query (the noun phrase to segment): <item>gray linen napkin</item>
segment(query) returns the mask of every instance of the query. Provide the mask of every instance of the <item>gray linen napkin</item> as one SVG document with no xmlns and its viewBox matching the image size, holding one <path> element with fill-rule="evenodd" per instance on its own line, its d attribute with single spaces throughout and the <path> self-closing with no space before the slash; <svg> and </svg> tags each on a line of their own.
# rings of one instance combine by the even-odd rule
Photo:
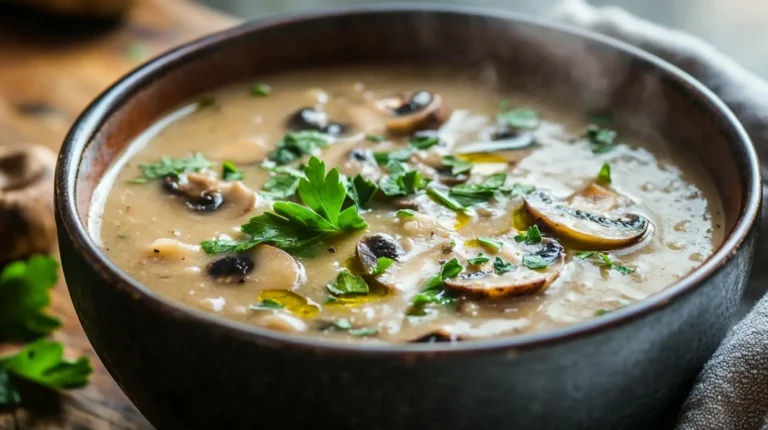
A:
<svg viewBox="0 0 768 430">
<path fill-rule="evenodd" d="M 735 113 L 745 127 L 756 147 L 761 160 L 768 160 L 768 83 L 744 69 L 710 45 L 688 34 L 664 28 L 638 18 L 616 7 L 595 8 L 580 0 L 563 0 L 552 12 L 552 18 L 559 22 L 585 28 L 617 38 L 655 54 L 685 70 L 713 90 Z M 703 369 L 681 412 L 677 426 L 677 430 L 726 429 L 741 430 L 768 429 L 768 295 L 759 300 L 750 312 L 739 322 Z M 765 292 L 768 270 L 763 264 L 757 263 L 751 277 L 748 293 L 757 297 Z M 756 258 L 758 263 L 768 254 L 767 241 L 761 241 Z M 762 219 L 765 227 L 766 209 L 767 204 L 763 208 Z M 766 164 L 761 164 L 764 177 L 768 171 Z"/>
</svg>

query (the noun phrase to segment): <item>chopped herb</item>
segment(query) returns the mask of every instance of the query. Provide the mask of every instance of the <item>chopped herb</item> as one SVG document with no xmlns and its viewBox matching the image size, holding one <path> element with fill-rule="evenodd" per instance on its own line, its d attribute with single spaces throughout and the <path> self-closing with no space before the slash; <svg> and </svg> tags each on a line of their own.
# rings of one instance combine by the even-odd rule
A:
<svg viewBox="0 0 768 430">
<path fill-rule="evenodd" d="M 413 154 L 413 148 L 403 148 L 394 151 L 388 152 L 374 152 L 373 155 L 374 158 L 379 165 L 386 165 L 392 161 L 401 162 L 406 162 L 410 159 Z"/>
<path fill-rule="evenodd" d="M 514 238 L 516 242 L 524 242 L 528 245 L 532 245 L 540 243 L 542 239 L 540 231 L 536 224 L 530 226 L 526 233 L 519 234 Z"/>
<path fill-rule="evenodd" d="M 269 169 L 272 172 L 278 174 L 285 174 L 296 177 L 300 178 L 304 176 L 303 171 L 305 167 L 302 163 L 296 168 L 289 166 L 275 166 Z"/>
<path fill-rule="evenodd" d="M 348 330 L 352 328 L 352 326 L 350 322 L 346 319 L 340 319 L 335 321 L 334 325 L 337 329 L 342 330 Z"/>
<path fill-rule="evenodd" d="M 441 280 L 445 280 L 456 276 L 464 269 L 455 257 L 449 261 L 445 263 L 442 267 L 440 275 Z"/>
<path fill-rule="evenodd" d="M 396 212 L 396 216 L 401 217 L 412 217 L 416 215 L 416 212 L 410 209 L 401 209 Z"/>
<path fill-rule="evenodd" d="M 615 270 L 623 274 L 629 274 L 634 272 L 637 270 L 635 268 L 631 268 L 614 262 L 612 258 L 607 254 L 601 252 L 591 251 L 580 251 L 575 254 L 575 257 L 581 259 L 591 259 L 596 262 L 603 265 L 608 266 L 610 269 Z M 598 258 L 591 258 L 596 257 Z"/>
<path fill-rule="evenodd" d="M 497 256 L 494 261 L 493 266 L 496 273 L 501 274 L 511 271 L 515 270 L 516 266 L 512 263 L 508 262 Z"/>
<path fill-rule="evenodd" d="M 368 141 L 375 142 L 382 142 L 386 140 L 386 137 L 382 135 L 367 135 L 366 138 Z"/>
<path fill-rule="evenodd" d="M 61 326 L 61 320 L 45 312 L 50 303 L 50 292 L 58 278 L 58 263 L 53 257 L 37 255 L 26 261 L 16 261 L 7 265 L 0 274 L 0 339 L 12 341 L 21 341 L 30 340 L 50 334 L 53 330 Z"/>
<path fill-rule="evenodd" d="M 273 212 L 267 212 L 252 218 L 245 224 L 241 226 L 241 231 L 249 236 L 243 241 L 216 239 L 200 243 L 206 253 L 229 252 L 244 251 L 262 243 L 271 243 L 284 250 L 297 250 L 321 240 L 329 235 L 357 230 L 367 227 L 367 223 L 361 218 L 355 205 L 342 210 L 342 206 L 346 196 L 346 189 L 336 168 L 325 174 L 325 163 L 313 156 L 310 160 L 305 170 L 306 177 L 300 179 L 298 194 L 306 207 L 292 202 L 276 202 L 273 206 Z"/>
<path fill-rule="evenodd" d="M 505 99 L 499 101 L 497 106 L 498 110 L 504 111 L 508 109 L 509 109 L 511 102 L 510 100 Z"/>
<path fill-rule="evenodd" d="M 0 406 L 11 406 L 19 404 L 21 399 L 8 374 L 51 389 L 63 389 L 78 388 L 87 384 L 89 376 L 93 370 L 87 357 L 83 356 L 75 360 L 63 359 L 64 348 L 62 343 L 46 339 L 40 339 L 28 345 L 16 354 L 0 358 Z"/>
<path fill-rule="evenodd" d="M 449 190 L 449 195 L 464 206 L 470 206 L 487 202 L 492 198 L 497 198 L 500 194 L 503 186 L 506 180 L 506 175 L 502 173 L 491 175 L 478 184 L 460 184 L 453 187 Z"/>
<path fill-rule="evenodd" d="M 289 163 L 294 161 L 305 155 L 313 154 L 317 149 L 327 147 L 330 143 L 328 136 L 317 131 L 311 130 L 303 130 L 305 131 L 290 132 L 285 134 L 284 138 L 277 143 L 277 149 L 270 152 L 269 159 L 280 165 Z"/>
<path fill-rule="evenodd" d="M 326 304 L 330 304 L 338 302 L 339 300 L 338 298 L 333 296 L 328 296 L 330 297 L 327 297 L 324 303 Z"/>
<path fill-rule="evenodd" d="M 611 183 L 611 168 L 609 163 L 604 163 L 598 173 L 597 178 L 598 182 L 604 183 L 607 184 Z"/>
<path fill-rule="evenodd" d="M 203 96 L 199 98 L 198 98 L 196 102 L 196 109 L 199 111 L 213 106 L 216 102 L 216 98 L 212 96 Z"/>
<path fill-rule="evenodd" d="M 342 296 L 352 294 L 369 294 L 369 288 L 365 281 L 360 277 L 354 275 L 350 272 L 346 270 L 342 270 L 338 275 L 336 281 L 327 285 L 327 289 L 335 296 Z"/>
<path fill-rule="evenodd" d="M 500 251 L 503 247 L 503 242 L 487 237 L 479 237 L 475 240 L 480 244 L 496 252 Z"/>
<path fill-rule="evenodd" d="M 138 178 L 133 178 L 126 181 L 127 183 L 132 184 L 144 184 L 150 181 L 150 180 L 144 177 L 136 177 Z"/>
<path fill-rule="evenodd" d="M 365 178 L 360 174 L 358 174 L 352 179 L 347 179 L 347 196 L 356 204 L 359 209 L 366 208 L 380 188 L 375 182 Z"/>
<path fill-rule="evenodd" d="M 440 141 L 439 137 L 435 136 L 414 136 L 410 141 L 410 145 L 418 149 L 422 150 L 427 149 L 438 144 Z"/>
<path fill-rule="evenodd" d="M 264 185 L 263 190 L 259 193 L 269 198 L 276 199 L 286 199 L 291 197 L 296 194 L 300 181 L 300 177 L 295 176 L 288 174 L 282 174 L 271 177 Z"/>
<path fill-rule="evenodd" d="M 457 276 L 464 269 L 455 257 L 442 265 L 440 273 L 429 279 L 425 285 L 422 292 L 414 297 L 413 302 L 414 306 L 423 306 L 429 303 L 449 304 L 455 300 L 451 297 L 446 295 L 444 289 L 444 281 L 450 278 Z M 413 311 L 408 314 L 414 315 Z"/>
<path fill-rule="evenodd" d="M 259 303 L 255 305 L 250 305 L 248 309 L 255 310 L 277 310 L 282 309 L 286 306 L 272 299 L 266 298 Z"/>
<path fill-rule="evenodd" d="M 516 109 L 496 114 L 497 122 L 502 125 L 520 129 L 532 129 L 537 127 L 540 121 L 538 111 L 527 109 Z"/>
<path fill-rule="evenodd" d="M 527 184 L 516 183 L 508 190 L 502 190 L 503 192 L 507 192 L 511 195 L 515 197 L 524 197 L 529 194 L 535 190 L 535 186 Z"/>
<path fill-rule="evenodd" d="M 428 195 L 442 205 L 453 211 L 462 211 L 466 208 L 462 204 L 447 194 L 433 187 L 429 187 L 426 191 Z"/>
<path fill-rule="evenodd" d="M 378 329 L 374 328 L 360 328 L 356 329 L 351 329 L 347 332 L 351 335 L 358 337 L 372 336 L 378 333 Z"/>
<path fill-rule="evenodd" d="M 603 128 L 594 124 L 588 126 L 585 136 L 593 145 L 592 152 L 596 154 L 607 152 L 613 149 L 615 146 L 614 142 L 617 136 L 616 131 L 607 128 Z"/>
<path fill-rule="evenodd" d="M 401 196 L 413 194 L 425 187 L 427 182 L 417 170 L 406 171 L 404 167 L 398 162 L 392 161 L 387 164 L 390 174 L 382 177 L 379 183 L 380 190 L 387 196 Z"/>
<path fill-rule="evenodd" d="M 250 88 L 250 91 L 251 95 L 258 96 L 262 96 L 260 97 L 266 96 L 270 94 L 272 90 L 270 86 L 266 84 L 260 83 L 255 83 L 257 84 L 253 84 Z"/>
<path fill-rule="evenodd" d="M 611 312 L 611 310 L 603 309 L 599 309 L 594 312 L 595 317 L 596 316 L 601 316 Z"/>
<path fill-rule="evenodd" d="M 482 253 L 480 251 L 475 258 L 471 258 L 467 259 L 467 262 L 472 265 L 479 265 L 490 261 L 490 258 L 486 256 Z"/>
<path fill-rule="evenodd" d="M 371 270 L 371 275 L 376 276 L 384 272 L 393 264 L 394 260 L 390 258 L 386 257 L 378 257 L 376 266 Z"/>
<path fill-rule="evenodd" d="M 222 178 L 226 181 L 238 181 L 244 179 L 244 174 L 238 170 L 232 161 L 228 160 L 222 164 Z"/>
<path fill-rule="evenodd" d="M 524 255 L 522 261 L 525 266 L 530 269 L 538 269 L 545 268 L 551 265 L 551 263 L 545 260 L 541 256 L 534 254 L 528 254 Z"/>
<path fill-rule="evenodd" d="M 142 163 L 138 165 L 143 172 L 145 179 L 161 179 L 168 176 L 177 175 L 188 172 L 196 172 L 210 167 L 213 163 L 208 160 L 200 153 L 196 153 L 186 157 L 176 159 L 162 156 L 159 163 Z"/>
<path fill-rule="evenodd" d="M 456 176 L 460 174 L 470 172 L 473 167 L 473 163 L 467 161 L 452 155 L 442 156 L 442 163 L 443 165 L 451 168 L 451 175 Z"/>
</svg>

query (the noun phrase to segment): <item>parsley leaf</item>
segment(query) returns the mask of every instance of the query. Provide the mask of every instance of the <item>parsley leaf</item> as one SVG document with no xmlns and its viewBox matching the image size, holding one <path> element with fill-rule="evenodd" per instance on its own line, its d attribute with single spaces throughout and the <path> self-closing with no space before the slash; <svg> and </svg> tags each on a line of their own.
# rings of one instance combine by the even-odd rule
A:
<svg viewBox="0 0 768 430">
<path fill-rule="evenodd" d="M 467 161 L 452 155 L 442 156 L 442 163 L 443 165 L 451 168 L 451 175 L 456 176 L 465 173 L 469 172 L 473 167 L 473 163 Z"/>
<path fill-rule="evenodd" d="M 518 234 L 514 239 L 518 243 L 523 241 L 528 245 L 532 245 L 540 243 L 542 238 L 538 226 L 534 224 L 530 226 L 527 232 L 522 234 Z"/>
<path fill-rule="evenodd" d="M 244 174 L 238 170 L 232 161 L 228 160 L 222 164 L 222 178 L 226 181 L 238 181 L 244 179 Z"/>
<path fill-rule="evenodd" d="M 422 307 L 429 303 L 449 304 L 453 302 L 453 298 L 445 294 L 444 288 L 444 281 L 450 278 L 457 276 L 463 270 L 463 266 L 454 258 L 442 265 L 440 273 L 429 279 L 425 285 L 422 292 L 415 296 L 413 300 L 414 307 Z M 409 314 L 413 315 L 413 311 L 409 311 Z"/>
<path fill-rule="evenodd" d="M 472 265 L 479 265 L 487 262 L 490 261 L 490 258 L 486 256 L 482 253 L 478 253 L 476 257 L 467 259 L 467 262 Z"/>
<path fill-rule="evenodd" d="M 47 335 L 62 325 L 59 319 L 46 313 L 45 309 L 50 305 L 50 291 L 58 279 L 58 263 L 53 257 L 39 255 L 31 257 L 28 261 L 18 261 L 11 263 L 5 267 L 0 275 L 0 339 L 15 341 L 29 340 Z"/>
<path fill-rule="evenodd" d="M 637 269 L 625 266 L 615 262 L 613 260 L 609 255 L 601 252 L 591 251 L 580 251 L 575 254 L 575 257 L 581 259 L 590 259 L 595 262 L 609 267 L 610 269 L 615 270 L 623 274 L 629 274 L 635 272 Z"/>
<path fill-rule="evenodd" d="M 415 216 L 416 212 L 414 210 L 408 209 L 401 209 L 396 212 L 396 216 L 401 217 L 411 217 Z"/>
<path fill-rule="evenodd" d="M 598 182 L 607 184 L 611 183 L 611 168 L 609 163 L 604 163 L 599 171 L 597 176 L 597 180 Z"/>
<path fill-rule="evenodd" d="M 74 360 L 67 360 L 63 358 L 63 345 L 59 342 L 46 339 L 40 339 L 28 345 L 18 353 L 11 356 L 0 358 L 0 368 L 12 375 L 52 389 L 64 389 L 81 387 L 87 384 L 88 378 L 92 371 L 88 358 L 84 356 Z"/>
<path fill-rule="evenodd" d="M 327 285 L 327 289 L 335 296 L 342 296 L 352 294 L 369 294 L 369 288 L 366 282 L 360 277 L 353 275 L 350 271 L 344 270 L 339 273 L 335 282 Z"/>
<path fill-rule="evenodd" d="M 259 303 L 254 305 L 250 305 L 248 309 L 255 310 L 277 310 L 282 309 L 286 306 L 272 299 L 266 298 Z"/>
<path fill-rule="evenodd" d="M 393 264 L 394 260 L 390 258 L 386 257 L 378 257 L 376 267 L 372 268 L 371 275 L 376 276 L 384 272 Z"/>
<path fill-rule="evenodd" d="M 406 162 L 410 159 L 413 154 L 413 148 L 404 148 L 389 152 L 374 152 L 373 155 L 374 158 L 379 165 L 386 165 L 392 161 L 401 162 Z"/>
<path fill-rule="evenodd" d="M 2 361 L 0 361 L 0 408 L 8 406 L 16 406 L 21 404 L 21 397 L 15 386 L 13 385 L 8 373 L 2 366 Z"/>
<path fill-rule="evenodd" d="M 496 252 L 497 252 L 503 248 L 503 242 L 487 237 L 479 237 L 475 240 L 483 246 L 487 247 Z"/>
<path fill-rule="evenodd" d="M 438 144 L 440 141 L 439 137 L 432 135 L 426 135 L 422 136 L 417 136 L 413 137 L 410 141 L 410 145 L 418 149 L 422 150 L 427 149 Z"/>
<path fill-rule="evenodd" d="M 374 328 L 360 328 L 356 329 L 351 329 L 347 332 L 351 335 L 358 337 L 372 336 L 378 333 L 378 329 Z"/>
<path fill-rule="evenodd" d="M 386 140 L 386 137 L 382 135 L 367 135 L 366 138 L 368 141 L 375 142 L 382 142 Z"/>
<path fill-rule="evenodd" d="M 544 259 L 540 256 L 535 254 L 528 254 L 524 255 L 522 261 L 525 266 L 530 269 L 538 269 L 545 268 L 551 265 L 551 263 Z"/>
<path fill-rule="evenodd" d="M 365 178 L 360 174 L 358 174 L 352 179 L 347 179 L 347 196 L 356 204 L 358 208 L 366 208 L 380 188 L 375 182 Z"/>
<path fill-rule="evenodd" d="M 296 194 L 300 180 L 300 177 L 289 174 L 282 174 L 271 177 L 264 185 L 263 190 L 259 192 L 264 196 L 274 199 L 286 199 Z"/>
<path fill-rule="evenodd" d="M 273 161 L 277 164 L 286 164 L 296 160 L 303 156 L 314 153 L 317 149 L 326 147 L 330 144 L 328 136 L 313 130 L 306 130 L 304 131 L 290 132 L 285 134 L 284 138 L 277 143 L 277 149 L 270 152 L 269 159 Z"/>
<path fill-rule="evenodd" d="M 582 259 L 587 259 L 591 257 L 595 254 L 596 254 L 596 251 L 580 251 L 575 254 L 576 259 L 577 258 Z"/>
<path fill-rule="evenodd" d="M 387 166 L 391 173 L 382 177 L 379 182 L 379 188 L 386 196 L 401 196 L 413 194 L 425 187 L 427 182 L 417 170 L 406 170 L 399 162 L 390 161 Z"/>
<path fill-rule="evenodd" d="M 458 201 L 447 194 L 433 187 L 429 187 L 426 191 L 428 195 L 434 199 L 435 201 L 451 210 L 456 212 L 465 210 L 465 206 Z"/>
<path fill-rule="evenodd" d="M 277 202 L 273 204 L 273 212 L 267 212 L 252 218 L 245 224 L 241 226 L 241 231 L 249 236 L 245 241 L 216 239 L 200 243 L 206 253 L 229 252 L 243 251 L 262 243 L 271 243 L 285 250 L 294 250 L 305 247 L 322 239 L 331 234 L 351 231 L 367 227 L 367 223 L 361 218 L 355 205 L 341 211 L 347 193 L 337 168 L 332 169 L 326 176 L 325 163 L 313 156 L 305 169 L 305 177 L 300 179 L 298 190 L 299 197 L 308 207 L 292 202 Z"/>
<path fill-rule="evenodd" d="M 520 129 L 532 129 L 537 127 L 540 121 L 538 111 L 527 109 L 516 109 L 497 114 L 497 122 L 502 125 Z"/>
<path fill-rule="evenodd" d="M 596 154 L 607 152 L 615 148 L 615 140 L 617 136 L 617 132 L 615 130 L 604 128 L 594 124 L 590 124 L 587 128 L 585 136 L 593 145 L 592 152 Z"/>
<path fill-rule="evenodd" d="M 596 316 L 601 316 L 611 312 L 610 310 L 604 309 L 599 309 L 594 312 L 595 317 Z"/>
<path fill-rule="evenodd" d="M 255 83 L 257 84 L 253 84 L 250 88 L 250 91 L 251 95 L 264 97 L 270 94 L 272 90 L 270 86 L 266 84 L 260 83 Z"/>
<path fill-rule="evenodd" d="M 339 329 L 340 330 L 348 330 L 352 328 L 352 326 L 350 322 L 346 319 L 341 318 L 343 319 L 336 320 L 334 323 L 335 328 Z"/>
<path fill-rule="evenodd" d="M 183 158 L 176 159 L 162 156 L 159 163 L 142 163 L 138 165 L 143 172 L 145 179 L 161 179 L 168 176 L 177 175 L 188 172 L 196 172 L 210 167 L 213 163 L 208 160 L 200 153 L 196 153 Z"/>
<path fill-rule="evenodd" d="M 487 202 L 491 199 L 498 196 L 506 179 L 506 174 L 501 173 L 491 175 L 478 184 L 460 184 L 455 186 L 450 189 L 449 194 L 451 197 L 464 206 L 470 206 Z"/>
<path fill-rule="evenodd" d="M 506 192 L 515 197 L 524 197 L 529 194 L 535 190 L 535 186 L 527 184 L 514 183 L 510 189 L 501 191 Z"/>
<path fill-rule="evenodd" d="M 507 262 L 501 258 L 497 256 L 494 261 L 493 266 L 497 274 L 502 274 L 513 270 L 517 267 L 511 262 Z"/>
</svg>

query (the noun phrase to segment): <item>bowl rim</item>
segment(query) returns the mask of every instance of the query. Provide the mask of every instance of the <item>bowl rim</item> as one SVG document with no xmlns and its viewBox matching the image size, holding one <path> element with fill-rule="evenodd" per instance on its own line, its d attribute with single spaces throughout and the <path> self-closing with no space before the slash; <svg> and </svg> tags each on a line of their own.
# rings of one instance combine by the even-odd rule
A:
<svg viewBox="0 0 768 430">
<path fill-rule="evenodd" d="M 388 355 L 415 354 L 419 355 L 475 353 L 533 349 L 574 340 L 618 327 L 662 309 L 697 289 L 735 256 L 757 223 L 761 198 L 761 179 L 757 155 L 749 137 L 733 113 L 714 93 L 686 72 L 654 55 L 622 41 L 583 29 L 546 21 L 509 11 L 469 6 L 423 5 L 390 3 L 385 4 L 337 8 L 265 17 L 210 34 L 179 46 L 135 68 L 101 93 L 74 122 L 61 147 L 55 175 L 55 205 L 59 220 L 59 228 L 64 230 L 74 247 L 99 276 L 115 288 L 126 287 L 131 295 L 162 312 L 200 324 L 208 324 L 213 331 L 223 331 L 248 341 L 277 344 L 281 347 L 320 350 L 330 353 L 342 353 Z M 109 117 L 112 109 L 130 98 L 135 89 L 197 52 L 249 33 L 289 23 L 338 17 L 393 12 L 435 13 L 466 15 L 481 18 L 495 18 L 556 31 L 567 36 L 620 51 L 686 86 L 691 93 L 707 104 L 709 110 L 719 117 L 729 130 L 746 157 L 735 161 L 747 169 L 746 198 L 742 205 L 742 211 L 731 232 L 716 251 L 701 265 L 660 292 L 605 315 L 560 328 L 538 332 L 457 343 L 410 344 L 380 343 L 351 343 L 283 333 L 238 322 L 197 310 L 162 296 L 134 279 L 113 263 L 99 248 L 89 233 L 86 223 L 80 222 L 77 209 L 77 178 L 83 154 L 100 128 Z"/>
</svg>

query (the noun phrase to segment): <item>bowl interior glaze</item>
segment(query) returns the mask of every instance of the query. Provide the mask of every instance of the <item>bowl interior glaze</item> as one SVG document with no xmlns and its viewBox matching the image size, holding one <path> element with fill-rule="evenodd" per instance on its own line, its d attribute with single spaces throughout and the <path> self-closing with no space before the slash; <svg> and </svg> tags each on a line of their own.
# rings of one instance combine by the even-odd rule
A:
<svg viewBox="0 0 768 430">
<path fill-rule="evenodd" d="M 386 6 L 255 22 L 187 44 L 146 64 L 111 87 L 85 111 L 66 140 L 60 156 L 56 185 L 58 210 L 68 234 L 80 245 L 86 258 L 107 279 L 122 288 L 128 288 L 152 306 L 161 306 L 183 318 L 202 319 L 240 331 L 243 336 L 259 335 L 274 340 L 314 346 L 352 349 L 417 350 L 526 347 L 603 329 L 647 313 L 696 288 L 696 284 L 723 265 L 731 251 L 739 246 L 757 216 L 760 183 L 756 156 L 744 131 L 730 112 L 710 91 L 676 68 L 641 51 L 611 39 L 576 30 L 570 30 L 503 13 L 469 11 L 461 8 Z M 721 249 L 698 269 L 661 293 L 602 318 L 556 331 L 469 343 L 460 346 L 430 345 L 372 346 L 360 345 L 331 346 L 328 342 L 292 337 L 228 321 L 174 304 L 134 281 L 107 259 L 86 233 L 86 219 L 95 187 L 109 165 L 136 136 L 183 102 L 218 87 L 280 70 L 348 64 L 411 64 L 436 63 L 451 67 L 490 68 L 501 86 L 540 97 L 565 109 L 587 114 L 610 111 L 621 127 L 641 137 L 672 141 L 681 153 L 698 161 L 715 181 L 724 204 L 727 238 Z"/>
</svg>

